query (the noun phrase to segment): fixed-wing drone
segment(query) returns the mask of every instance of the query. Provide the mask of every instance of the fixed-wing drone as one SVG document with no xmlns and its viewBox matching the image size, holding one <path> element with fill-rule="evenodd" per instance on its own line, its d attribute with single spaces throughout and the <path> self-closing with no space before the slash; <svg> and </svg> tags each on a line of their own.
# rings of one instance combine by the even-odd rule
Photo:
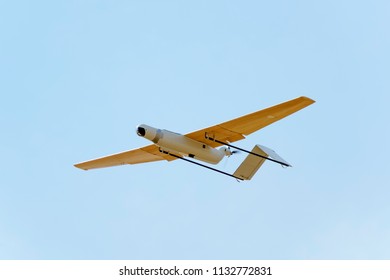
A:
<svg viewBox="0 0 390 280">
<path fill-rule="evenodd" d="M 137 134 L 153 142 L 154 144 L 76 164 L 74 166 L 85 170 L 129 164 L 134 164 L 165 160 L 169 161 L 180 159 L 212 170 L 235 178 L 239 180 L 250 180 L 266 159 L 280 164 L 287 167 L 291 166 L 274 151 L 264 146 L 257 145 L 250 151 L 231 145 L 232 142 L 238 141 L 243 139 L 248 135 L 308 106 L 316 101 L 303 96 L 256 112 L 232 120 L 183 135 L 163 129 L 159 129 L 143 124 L 138 126 L 136 129 Z M 234 152 L 230 148 L 248 153 L 248 155 L 234 173 L 232 174 L 226 172 L 198 162 L 201 161 L 212 164 L 218 164 L 225 156 L 230 157 Z M 194 161 L 187 158 L 198 160 Z"/>
</svg>

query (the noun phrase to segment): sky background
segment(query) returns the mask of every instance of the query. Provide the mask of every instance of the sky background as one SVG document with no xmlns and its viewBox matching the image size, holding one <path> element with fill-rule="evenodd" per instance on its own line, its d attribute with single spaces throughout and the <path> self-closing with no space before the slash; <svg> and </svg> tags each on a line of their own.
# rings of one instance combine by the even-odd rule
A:
<svg viewBox="0 0 390 280">
<path fill-rule="evenodd" d="M 332 1 L 0 1 L 0 128 L 0 259 L 390 259 L 390 174 L 389 170 L 390 70 L 390 1 Z M 238 183 L 233 179 L 181 161 L 131 165 L 85 172 L 73 167 L 74 163 L 146 145 L 148 141 L 135 135 L 135 127 L 140 123 L 185 133 L 209 126 L 289 100 L 302 95 L 312 98 L 316 103 L 251 135 L 236 145 L 250 150 L 256 143 L 271 147 L 294 167 L 285 169 L 268 161 L 251 181 Z M 219 164 L 219 168 L 232 173 L 246 155 L 239 154 Z"/>
</svg>

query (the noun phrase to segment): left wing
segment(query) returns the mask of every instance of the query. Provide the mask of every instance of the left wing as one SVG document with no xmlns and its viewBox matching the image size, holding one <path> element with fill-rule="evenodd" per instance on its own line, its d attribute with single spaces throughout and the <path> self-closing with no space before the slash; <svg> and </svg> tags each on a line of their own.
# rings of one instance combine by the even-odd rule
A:
<svg viewBox="0 0 390 280">
<path fill-rule="evenodd" d="M 151 145 L 123 152 L 84 162 L 76 164 L 74 166 L 85 170 L 115 166 L 129 164 L 133 164 L 150 162 L 162 160 L 169 160 L 167 161 L 175 160 L 176 158 L 160 152 L 158 146 L 153 144 Z"/>
<path fill-rule="evenodd" d="M 213 126 L 189 133 L 185 135 L 190 138 L 201 142 L 205 142 L 205 135 L 206 133 L 213 138 L 223 142 L 233 142 L 244 139 L 246 135 L 248 135 L 254 132 L 288 116 L 314 103 L 315 101 L 307 97 L 302 96 L 292 100 L 267 108 L 232 120 Z M 207 141 L 207 145 L 214 147 L 222 146 L 222 144 L 217 142 Z"/>
</svg>

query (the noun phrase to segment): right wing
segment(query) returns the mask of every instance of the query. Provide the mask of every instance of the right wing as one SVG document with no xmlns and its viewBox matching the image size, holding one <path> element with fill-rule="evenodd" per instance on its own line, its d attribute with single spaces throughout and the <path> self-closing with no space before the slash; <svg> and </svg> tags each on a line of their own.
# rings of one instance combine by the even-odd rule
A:
<svg viewBox="0 0 390 280">
<path fill-rule="evenodd" d="M 207 134 L 215 139 L 224 142 L 230 142 L 230 143 L 244 139 L 248 135 L 288 116 L 314 103 L 315 101 L 307 97 L 302 96 L 292 100 L 264 109 L 258 111 L 247 115 L 203 129 L 186 134 L 184 135 L 196 141 L 205 142 L 205 134 Z M 222 145 L 221 143 L 210 141 L 206 143 L 214 148 Z"/>
<path fill-rule="evenodd" d="M 150 162 L 162 160 L 166 160 L 171 161 L 176 159 L 176 158 L 160 152 L 158 146 L 153 144 L 148 146 L 147 146 L 115 154 L 84 162 L 79 163 L 74 165 L 75 167 L 86 170 L 98 168 L 110 167 L 115 166 L 129 164 L 133 164 Z"/>
</svg>

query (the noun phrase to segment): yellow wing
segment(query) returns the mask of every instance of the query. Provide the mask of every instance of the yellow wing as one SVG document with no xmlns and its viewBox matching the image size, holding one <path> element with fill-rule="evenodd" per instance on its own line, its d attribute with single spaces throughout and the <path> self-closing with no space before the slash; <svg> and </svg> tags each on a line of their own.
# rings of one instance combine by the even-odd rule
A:
<svg viewBox="0 0 390 280">
<path fill-rule="evenodd" d="M 244 139 L 246 135 L 248 135 L 281 119 L 314 103 L 315 101 L 307 97 L 302 96 L 297 98 L 271 107 L 246 115 L 223 123 L 186 134 L 185 136 L 198 141 L 205 142 L 205 135 L 206 133 L 213 138 L 223 142 L 232 142 Z M 216 142 L 207 141 L 208 146 L 216 147 L 223 145 Z"/>
<path fill-rule="evenodd" d="M 234 142 L 245 138 L 245 136 L 250 134 L 283 118 L 293 113 L 306 107 L 315 102 L 309 98 L 305 97 L 300 97 L 295 99 L 234 119 L 220 124 L 189 133 L 185 135 L 190 138 L 202 142 L 207 142 L 208 146 L 217 147 L 223 145 L 216 142 L 206 140 L 205 135 L 206 133 L 213 138 L 223 142 Z M 152 144 L 147 146 L 92 160 L 76 164 L 74 166 L 85 170 L 122 165 L 127 164 L 133 164 L 150 162 L 162 160 L 172 161 L 176 158 L 160 152 L 157 145 Z"/>
<path fill-rule="evenodd" d="M 166 160 L 170 161 L 176 159 L 176 158 L 160 152 L 158 146 L 153 144 L 148 146 L 115 154 L 76 164 L 74 166 L 81 169 L 87 170 L 91 169 L 109 167 L 122 165 L 129 164 L 133 164 L 150 162 L 162 160 Z"/>
</svg>

